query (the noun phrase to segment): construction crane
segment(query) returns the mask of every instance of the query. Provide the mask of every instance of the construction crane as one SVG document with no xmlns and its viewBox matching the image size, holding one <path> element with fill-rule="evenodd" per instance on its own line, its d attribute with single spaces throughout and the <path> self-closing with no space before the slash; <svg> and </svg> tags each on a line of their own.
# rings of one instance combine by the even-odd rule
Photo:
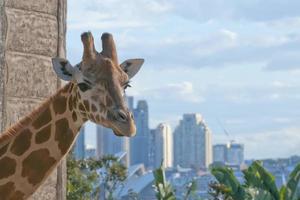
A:
<svg viewBox="0 0 300 200">
<path fill-rule="evenodd" d="M 219 125 L 222 129 L 225 134 L 228 138 L 230 142 L 230 144 L 234 142 L 235 140 L 231 138 L 231 136 L 224 126 L 219 118 L 216 118 L 217 121 Z"/>
</svg>

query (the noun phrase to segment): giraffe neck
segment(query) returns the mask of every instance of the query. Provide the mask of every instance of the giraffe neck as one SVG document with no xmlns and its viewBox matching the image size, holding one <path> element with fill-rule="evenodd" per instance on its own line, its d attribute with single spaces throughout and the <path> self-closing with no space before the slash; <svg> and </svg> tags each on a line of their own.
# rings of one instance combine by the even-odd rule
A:
<svg viewBox="0 0 300 200">
<path fill-rule="evenodd" d="M 77 108 L 78 93 L 74 91 L 72 83 L 69 83 L 50 98 L 37 109 L 0 135 L 0 200 L 17 199 L 25 199 L 31 195 L 43 182 L 57 166 L 62 158 L 67 154 L 76 139 L 79 129 L 86 120 Z"/>
</svg>

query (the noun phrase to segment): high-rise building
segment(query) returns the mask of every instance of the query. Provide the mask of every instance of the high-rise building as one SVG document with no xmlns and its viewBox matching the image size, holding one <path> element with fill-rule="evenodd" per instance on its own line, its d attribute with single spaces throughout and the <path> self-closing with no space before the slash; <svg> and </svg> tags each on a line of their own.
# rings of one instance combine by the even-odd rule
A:
<svg viewBox="0 0 300 200">
<path fill-rule="evenodd" d="M 136 137 L 130 138 L 130 162 L 132 165 L 142 163 L 144 163 L 145 166 L 149 166 L 149 150 L 150 150 L 149 146 L 150 140 L 149 119 L 148 106 L 146 101 L 144 100 L 140 100 L 142 101 L 138 101 L 136 109 L 134 109 L 134 115 L 137 131 Z"/>
<path fill-rule="evenodd" d="M 79 134 L 77 138 L 74 146 L 74 151 L 73 149 L 75 159 L 84 159 L 85 155 L 85 136 L 84 127 L 82 127 Z"/>
<path fill-rule="evenodd" d="M 134 97 L 132 96 L 125 96 L 125 99 L 129 110 L 133 112 L 134 108 Z"/>
<path fill-rule="evenodd" d="M 119 137 L 115 135 L 111 129 L 103 127 L 104 126 L 97 126 L 96 138 L 97 142 L 96 156 L 99 158 L 105 155 L 113 155 L 122 152 L 127 152 L 127 153 L 124 160 L 125 160 L 125 165 L 128 166 L 130 165 L 129 158 L 129 138 L 125 137 Z"/>
<path fill-rule="evenodd" d="M 223 144 L 218 144 L 213 146 L 213 161 L 216 162 L 220 162 L 224 164 L 226 163 L 227 155 L 227 145 Z"/>
<path fill-rule="evenodd" d="M 220 144 L 214 145 L 213 150 L 213 158 L 214 162 L 221 162 L 228 165 L 235 165 L 240 166 L 243 162 L 244 164 L 244 148 L 243 144 L 240 144 L 233 141 L 231 141 L 227 144 Z"/>
<path fill-rule="evenodd" d="M 244 163 L 244 148 L 243 144 L 236 143 L 233 141 L 232 141 L 228 144 L 227 149 L 227 163 L 230 165 L 242 165 L 240 164 Z"/>
<path fill-rule="evenodd" d="M 153 139 L 154 137 L 154 168 L 158 168 L 161 164 L 162 160 L 163 162 L 162 164 L 164 168 L 169 168 L 173 166 L 173 138 L 171 130 L 171 128 L 168 124 L 164 123 L 160 123 L 157 127 L 153 133 L 154 134 Z"/>
<path fill-rule="evenodd" d="M 183 167 L 203 168 L 207 168 L 212 161 L 211 133 L 200 114 L 184 114 L 182 119 L 179 124 L 176 128 L 174 132 L 174 164 Z"/>
</svg>

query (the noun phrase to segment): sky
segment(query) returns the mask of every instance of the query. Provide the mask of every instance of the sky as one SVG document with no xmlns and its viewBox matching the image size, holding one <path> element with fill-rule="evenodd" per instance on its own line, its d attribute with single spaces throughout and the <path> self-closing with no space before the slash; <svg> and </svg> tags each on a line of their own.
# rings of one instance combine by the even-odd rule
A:
<svg viewBox="0 0 300 200">
<path fill-rule="evenodd" d="M 246 0 L 242 1 L 226 0 L 191 0 L 187 1 L 179 0 L 69 0 L 68 5 L 67 36 L 67 57 L 74 65 L 81 60 L 82 52 L 82 45 L 80 39 L 80 34 L 85 31 L 91 31 L 94 35 L 96 48 L 101 51 L 101 34 L 108 31 L 114 35 L 120 61 L 132 58 L 144 58 L 145 62 L 141 70 L 132 81 L 132 87 L 127 90 L 127 95 L 134 95 L 135 101 L 143 99 L 148 101 L 150 116 L 150 127 L 155 128 L 159 122 L 169 122 L 174 129 L 184 113 L 200 113 L 211 130 L 213 138 L 213 144 L 224 143 L 230 140 L 245 144 L 245 158 L 252 159 L 286 157 L 293 155 L 300 155 L 300 6 L 300 0 Z M 87 146 L 95 146 L 95 126 L 88 123 L 86 139 Z M 229 137 L 224 132 L 223 127 L 228 131 Z"/>
</svg>

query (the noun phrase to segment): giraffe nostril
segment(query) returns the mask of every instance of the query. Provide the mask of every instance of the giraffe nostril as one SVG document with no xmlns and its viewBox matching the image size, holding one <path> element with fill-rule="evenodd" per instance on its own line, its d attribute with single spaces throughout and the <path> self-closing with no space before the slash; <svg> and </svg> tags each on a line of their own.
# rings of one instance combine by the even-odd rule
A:
<svg viewBox="0 0 300 200">
<path fill-rule="evenodd" d="M 127 117 L 126 113 L 121 110 L 119 110 L 117 114 L 117 119 L 120 121 L 127 121 Z"/>
</svg>

